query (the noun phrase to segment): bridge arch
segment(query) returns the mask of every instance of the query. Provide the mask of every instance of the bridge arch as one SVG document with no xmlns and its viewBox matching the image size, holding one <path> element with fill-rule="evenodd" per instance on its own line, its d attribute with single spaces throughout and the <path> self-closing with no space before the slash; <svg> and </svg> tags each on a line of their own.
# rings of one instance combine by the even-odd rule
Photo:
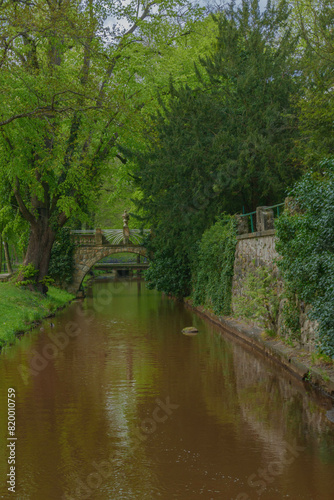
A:
<svg viewBox="0 0 334 500">
<path fill-rule="evenodd" d="M 112 245 L 90 246 L 79 246 L 75 248 L 74 255 L 74 271 L 72 283 L 68 287 L 68 292 L 75 294 L 79 291 L 83 280 L 85 276 L 94 265 L 102 259 L 113 254 L 122 253 L 132 253 L 146 257 L 147 257 L 147 252 L 145 247 L 134 245 L 121 245 L 117 246 Z"/>
</svg>

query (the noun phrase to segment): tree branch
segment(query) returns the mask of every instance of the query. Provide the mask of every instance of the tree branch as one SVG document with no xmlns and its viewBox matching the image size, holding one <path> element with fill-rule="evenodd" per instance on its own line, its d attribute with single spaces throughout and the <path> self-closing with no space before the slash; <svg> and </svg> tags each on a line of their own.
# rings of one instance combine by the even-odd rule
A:
<svg viewBox="0 0 334 500">
<path fill-rule="evenodd" d="M 20 185 L 18 177 L 16 177 L 14 189 L 14 194 L 19 206 L 21 213 L 26 220 L 31 224 L 36 224 L 36 221 L 37 222 L 35 218 L 27 208 L 23 201 L 23 200 L 20 193 Z"/>
<path fill-rule="evenodd" d="M 85 111 L 93 109 L 98 109 L 102 107 L 98 106 L 89 106 L 77 109 L 71 106 L 62 109 L 58 109 L 52 108 L 49 106 L 36 108 L 32 111 L 15 115 L 7 119 L 0 122 L 0 127 L 4 126 L 10 123 L 15 120 L 28 117 L 35 116 L 39 116 L 43 117 L 52 115 L 56 113 L 65 113 L 69 111 Z"/>
<path fill-rule="evenodd" d="M 143 21 L 149 15 L 151 7 L 157 3 L 153 1 L 147 4 L 142 14 L 126 32 L 122 35 L 118 46 L 116 52 L 122 51 L 127 44 L 125 44 L 125 41 L 128 36 L 134 33 L 134 32 L 138 27 L 138 21 Z M 106 76 L 103 82 L 102 82 L 98 98 L 97 99 L 97 104 L 99 105 L 103 98 L 104 92 L 104 88 L 110 78 L 112 74 L 117 61 L 121 56 L 119 53 L 114 56 L 108 69 L 107 68 Z"/>
<path fill-rule="evenodd" d="M 66 212 L 63 212 L 59 215 L 58 220 L 58 224 L 61 229 L 69 219 L 68 215 L 67 217 L 65 213 Z"/>
<path fill-rule="evenodd" d="M 127 159 L 122 157 L 120 154 L 116 154 L 115 156 L 124 164 L 128 163 L 127 162 Z"/>
</svg>

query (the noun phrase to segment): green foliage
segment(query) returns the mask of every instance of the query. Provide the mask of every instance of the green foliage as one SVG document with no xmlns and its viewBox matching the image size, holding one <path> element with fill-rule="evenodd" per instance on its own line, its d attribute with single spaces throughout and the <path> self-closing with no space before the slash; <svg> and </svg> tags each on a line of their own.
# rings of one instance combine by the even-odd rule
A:
<svg viewBox="0 0 334 500">
<path fill-rule="evenodd" d="M 334 34 L 333 29 L 334 13 L 332 0 L 292 0 L 295 29 L 300 35 L 299 58 L 299 64 L 303 82 L 303 95 L 299 101 L 300 111 L 300 118 L 299 127 L 301 131 L 301 138 L 299 145 L 305 163 L 311 166 L 317 163 L 324 157 L 334 157 L 334 141 L 333 130 L 334 108 L 332 96 L 334 60 Z"/>
<path fill-rule="evenodd" d="M 167 86 L 167 74 L 157 82 L 154 76 L 163 67 L 165 50 L 170 53 L 169 45 L 177 45 L 176 41 L 191 30 L 194 22 L 201 17 L 202 10 L 187 0 L 128 1 L 108 0 L 65 2 L 51 2 L 43 0 L 18 6 L 9 1 L 0 3 L 2 34 L 0 38 L 0 106 L 1 110 L 0 129 L 0 192 L 5 185 L 12 198 L 7 203 L 14 203 L 34 231 L 30 231 L 30 247 L 34 249 L 43 244 L 40 251 L 27 252 L 25 263 L 34 263 L 39 272 L 37 278 L 41 279 L 46 270 L 54 235 L 69 219 L 86 220 L 94 210 L 101 186 L 117 152 L 116 147 L 119 140 L 125 142 L 138 133 L 145 107 L 152 108 L 156 102 L 156 84 Z M 105 27 L 108 19 L 118 20 L 112 25 Z"/>
<path fill-rule="evenodd" d="M 15 282 L 16 286 L 28 287 L 32 291 L 36 284 L 36 276 L 38 272 L 32 264 L 25 265 L 21 264 L 18 269 L 18 270 L 13 277 L 11 281 Z M 45 277 L 37 282 L 46 287 L 51 286 L 54 282 L 54 279 L 49 276 L 43 276 Z M 19 278 L 19 281 L 16 280 Z"/>
<path fill-rule="evenodd" d="M 201 304 L 212 309 L 217 314 L 229 314 L 231 309 L 231 298 L 233 271 L 236 243 L 236 238 L 235 221 L 233 217 L 224 217 L 217 221 L 215 224 L 205 231 L 199 244 L 199 249 L 192 265 L 193 279 L 193 290 L 192 295 L 195 305 Z"/>
<path fill-rule="evenodd" d="M 322 353 L 316 352 L 312 352 L 311 355 L 311 359 L 313 364 L 316 365 L 325 364 L 333 366 L 333 360 L 328 356 Z"/>
<path fill-rule="evenodd" d="M 51 277 L 47 275 L 40 280 L 39 281 L 40 285 L 41 284 L 48 289 L 49 286 L 54 284 L 55 280 Z"/>
<path fill-rule="evenodd" d="M 273 335 L 277 335 L 277 325 L 279 306 L 279 297 L 277 276 L 274 275 L 273 270 L 265 266 L 260 266 L 249 272 L 243 285 L 243 294 L 234 299 L 235 311 L 236 315 L 250 319 L 263 324 L 268 334 Z"/>
<path fill-rule="evenodd" d="M 179 298 L 189 295 L 190 291 L 191 275 L 189 262 L 186 255 L 183 257 L 178 257 L 170 250 L 164 249 L 164 250 L 156 252 L 148 270 L 143 273 L 150 289 L 155 288 L 158 290 Z"/>
<path fill-rule="evenodd" d="M 0 180 L 0 234 L 2 233 L 3 239 L 15 247 L 17 252 L 21 254 L 26 250 L 29 234 L 29 224 L 23 219 L 18 210 L 13 208 L 10 195 L 9 186 L 3 186 Z"/>
<path fill-rule="evenodd" d="M 63 285 L 68 284 L 72 281 L 74 264 L 74 259 L 73 255 L 75 246 L 71 238 L 69 228 L 62 228 L 58 233 L 52 249 L 49 267 L 49 274 L 51 279 L 59 285 Z"/>
<path fill-rule="evenodd" d="M 218 31 L 217 39 L 209 55 L 200 61 L 197 87 L 170 85 L 169 99 L 161 98 L 160 112 L 153 116 L 147 127 L 144 146 L 133 153 L 124 148 L 123 153 L 135 163 L 134 179 L 143 196 L 136 201 L 137 209 L 144 223 L 155 231 L 155 251 L 167 247 L 180 257 L 185 251 L 192 262 L 196 246 L 204 231 L 214 223 L 216 215 L 223 212 L 234 213 L 241 210 L 242 206 L 253 209 L 258 205 L 271 205 L 281 200 L 287 185 L 292 183 L 299 173 L 293 153 L 296 130 L 296 117 L 291 97 L 298 92 L 291 55 L 294 45 L 287 27 L 288 12 L 285 1 L 280 2 L 277 9 L 271 8 L 261 15 L 256 2 L 244 1 L 241 7 L 231 6 L 215 20 Z"/>
<path fill-rule="evenodd" d="M 35 283 L 35 279 L 37 272 L 37 271 L 33 265 L 34 264 L 30 264 L 26 265 L 23 264 L 19 266 L 19 267 L 17 275 L 21 278 L 19 282 L 16 283 L 17 286 L 25 286 L 34 285 Z M 13 278 L 15 279 L 18 277 L 16 276 Z"/>
<path fill-rule="evenodd" d="M 278 240 L 277 247 L 278 252 L 284 257 L 277 262 L 290 290 L 298 294 L 299 299 L 312 306 L 310 317 L 318 321 L 319 325 L 319 347 L 324 354 L 334 357 L 334 204 L 334 161 L 326 161 L 321 164 L 318 172 L 311 171 L 304 175 L 291 193 L 295 198 L 296 206 L 295 210 L 286 210 L 276 223 Z"/>
<path fill-rule="evenodd" d="M 281 312 L 281 335 L 287 339 L 299 341 L 301 337 L 300 312 L 300 305 L 296 294 L 288 290 L 287 283 L 285 285 L 285 290 L 280 298 L 284 300 L 283 306 Z"/>
<path fill-rule="evenodd" d="M 219 31 L 216 50 L 212 55 L 201 59 L 210 80 L 210 86 L 203 86 L 220 108 L 221 116 L 221 124 L 214 141 L 216 152 L 213 168 L 218 170 L 218 186 L 225 200 L 224 209 L 230 212 L 239 211 L 243 205 L 248 213 L 261 205 L 273 205 L 282 199 L 287 186 L 292 184 L 299 175 L 300 161 L 296 156 L 295 141 L 298 137 L 297 118 L 298 111 L 293 103 L 300 94 L 300 85 L 297 76 L 294 56 L 296 41 L 289 28 L 289 13 L 288 2 L 283 0 L 269 6 L 261 13 L 258 0 L 244 0 L 238 8 L 232 3 L 217 19 Z"/>
<path fill-rule="evenodd" d="M 134 155 L 137 166 L 135 173 L 137 184 L 144 195 L 136 202 L 138 210 L 143 214 L 143 221 L 153 229 L 155 234 L 154 245 L 157 250 L 173 246 L 174 251 L 178 256 L 186 252 L 189 256 L 195 249 L 197 240 L 201 237 L 204 230 L 214 222 L 216 214 L 221 211 L 221 201 L 217 188 L 217 177 L 214 171 L 214 161 L 212 143 L 221 123 L 222 116 L 218 106 L 206 95 L 197 94 L 188 88 L 178 90 L 172 85 L 170 91 L 172 96 L 167 107 L 163 105 L 163 113 L 158 114 L 154 119 L 153 129 L 150 131 L 151 143 L 147 152 Z"/>
</svg>

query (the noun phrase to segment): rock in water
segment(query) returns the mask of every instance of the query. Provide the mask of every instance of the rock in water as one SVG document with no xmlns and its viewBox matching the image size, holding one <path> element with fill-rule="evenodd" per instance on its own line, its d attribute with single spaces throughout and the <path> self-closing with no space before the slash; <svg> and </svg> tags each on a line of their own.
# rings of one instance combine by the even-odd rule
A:
<svg viewBox="0 0 334 500">
<path fill-rule="evenodd" d="M 334 422 L 334 406 L 331 410 L 327 411 L 326 416 L 333 424 Z"/>
<path fill-rule="evenodd" d="M 183 329 L 182 328 L 182 333 L 185 335 L 196 335 L 198 333 L 198 329 L 197 328 L 190 326 L 192 327 L 187 327 Z"/>
</svg>

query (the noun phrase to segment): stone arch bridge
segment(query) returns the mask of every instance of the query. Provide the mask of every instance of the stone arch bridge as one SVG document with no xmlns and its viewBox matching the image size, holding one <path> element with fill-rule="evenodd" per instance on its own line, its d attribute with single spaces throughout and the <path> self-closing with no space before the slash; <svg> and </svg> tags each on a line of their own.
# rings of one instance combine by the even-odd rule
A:
<svg viewBox="0 0 334 500">
<path fill-rule="evenodd" d="M 149 234 L 149 230 L 142 231 L 134 229 L 129 231 L 129 237 L 124 237 L 124 230 L 109 229 L 105 230 L 97 229 L 96 230 L 76 231 L 70 233 L 75 244 L 74 259 L 74 270 L 72 283 L 66 288 L 70 293 L 77 294 L 81 286 L 84 277 L 95 264 L 105 257 L 114 254 L 127 252 L 132 253 L 146 257 L 147 253 L 146 248 L 140 244 L 143 240 L 145 235 Z"/>
</svg>

